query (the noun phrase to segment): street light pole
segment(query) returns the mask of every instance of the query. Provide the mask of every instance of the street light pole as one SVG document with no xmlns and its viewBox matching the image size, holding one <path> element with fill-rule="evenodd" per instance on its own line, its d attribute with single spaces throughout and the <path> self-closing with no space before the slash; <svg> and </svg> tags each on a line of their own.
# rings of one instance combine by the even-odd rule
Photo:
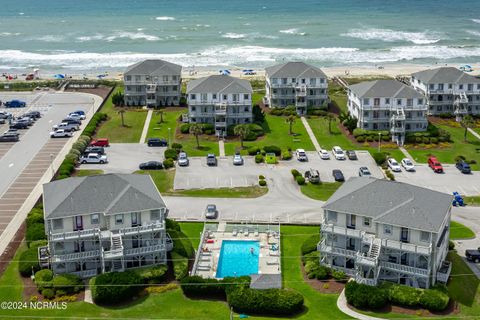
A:
<svg viewBox="0 0 480 320">
<path fill-rule="evenodd" d="M 169 126 L 168 131 L 168 145 L 171 146 L 171 129 Z"/>
<path fill-rule="evenodd" d="M 381 133 L 380 132 L 378 133 L 379 137 L 378 150 L 379 154 L 380 153 L 381 143 Z"/>
</svg>

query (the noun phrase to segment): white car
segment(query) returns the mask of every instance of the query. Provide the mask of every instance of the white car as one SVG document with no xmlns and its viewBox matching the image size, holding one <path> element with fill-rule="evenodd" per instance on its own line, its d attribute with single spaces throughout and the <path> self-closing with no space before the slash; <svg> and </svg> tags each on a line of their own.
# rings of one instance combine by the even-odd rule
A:
<svg viewBox="0 0 480 320">
<path fill-rule="evenodd" d="M 241 155 L 240 154 L 236 154 L 235 156 L 234 154 L 233 160 L 233 164 L 236 165 L 243 165 L 244 161 Z"/>
<path fill-rule="evenodd" d="M 332 152 L 336 160 L 345 160 L 346 158 L 344 151 L 338 146 L 334 146 L 332 149 Z"/>
<path fill-rule="evenodd" d="M 388 158 L 387 161 L 388 167 L 394 172 L 400 172 L 401 170 L 401 168 L 397 161 L 393 158 Z"/>
<path fill-rule="evenodd" d="M 186 153 L 184 152 L 180 152 L 179 154 L 178 161 L 177 161 L 179 166 L 188 166 L 189 164 L 189 160 Z"/>
<path fill-rule="evenodd" d="M 64 129 L 58 129 L 58 130 L 50 132 L 50 137 L 53 138 L 68 137 L 72 137 L 73 135 L 73 133 L 69 131 L 65 131 Z"/>
<path fill-rule="evenodd" d="M 98 163 L 103 164 L 108 162 L 106 155 L 102 155 L 95 153 L 89 153 L 88 155 L 84 155 L 80 157 L 80 161 L 82 164 L 89 163 Z"/>
<path fill-rule="evenodd" d="M 409 159 L 407 158 L 405 158 L 401 160 L 401 164 L 406 171 L 415 171 L 415 166 L 413 162 Z"/>
<path fill-rule="evenodd" d="M 78 131 L 79 129 L 79 128 L 78 124 L 71 124 L 64 122 L 61 123 L 52 127 L 53 131 L 56 131 L 60 129 L 64 129 L 66 131 Z"/>
<path fill-rule="evenodd" d="M 296 155 L 297 160 L 300 161 L 308 161 L 308 158 L 306 153 L 304 149 L 297 149 L 295 153 Z"/>
<path fill-rule="evenodd" d="M 329 160 L 330 159 L 330 155 L 327 150 L 322 149 L 322 150 L 319 151 L 319 152 L 321 159 L 325 160 Z"/>
<path fill-rule="evenodd" d="M 74 112 L 70 113 L 69 113 L 68 117 L 80 119 L 78 120 L 85 120 L 86 118 L 86 116 L 84 115 L 79 114 Z"/>
</svg>

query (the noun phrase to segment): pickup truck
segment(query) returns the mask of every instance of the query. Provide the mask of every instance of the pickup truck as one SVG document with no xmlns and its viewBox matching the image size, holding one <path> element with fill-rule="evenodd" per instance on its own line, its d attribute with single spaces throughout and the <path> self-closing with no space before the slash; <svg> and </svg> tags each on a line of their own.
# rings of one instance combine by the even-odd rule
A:
<svg viewBox="0 0 480 320">
<path fill-rule="evenodd" d="M 53 126 L 53 131 L 57 131 L 58 129 L 62 129 L 66 131 L 75 131 L 79 130 L 79 128 L 78 124 L 71 124 L 64 122 L 61 123 Z"/>
<path fill-rule="evenodd" d="M 476 249 L 467 250 L 465 251 L 465 255 L 467 259 L 468 260 L 473 262 L 478 263 L 480 262 L 480 247 L 475 250 Z"/>
<path fill-rule="evenodd" d="M 58 129 L 55 131 L 50 132 L 50 137 L 53 138 L 58 138 L 71 137 L 74 135 L 71 132 L 63 130 L 64 129 Z"/>
<path fill-rule="evenodd" d="M 22 101 L 18 100 L 16 100 L 6 101 L 5 106 L 7 108 L 21 108 L 26 107 L 26 103 Z"/>
<path fill-rule="evenodd" d="M 89 153 L 88 155 L 84 155 L 80 157 L 80 161 L 82 164 L 91 163 L 98 163 L 103 164 L 108 162 L 107 158 L 105 155 L 101 155 L 94 153 Z"/>
<path fill-rule="evenodd" d="M 436 157 L 432 156 L 430 156 L 427 162 L 429 167 L 436 173 L 443 173 L 443 168 L 439 161 L 438 161 Z"/>
</svg>

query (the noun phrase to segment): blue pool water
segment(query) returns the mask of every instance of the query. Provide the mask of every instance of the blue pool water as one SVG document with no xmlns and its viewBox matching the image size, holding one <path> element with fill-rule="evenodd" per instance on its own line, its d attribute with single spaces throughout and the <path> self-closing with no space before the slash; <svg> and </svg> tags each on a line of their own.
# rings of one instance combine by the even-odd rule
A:
<svg viewBox="0 0 480 320">
<path fill-rule="evenodd" d="M 216 276 L 218 278 L 222 278 L 230 276 L 241 276 L 254 274 L 258 274 L 259 256 L 259 241 L 225 240 L 223 240 L 221 249 Z M 253 253 L 251 252 L 251 248 L 253 248 Z"/>
</svg>

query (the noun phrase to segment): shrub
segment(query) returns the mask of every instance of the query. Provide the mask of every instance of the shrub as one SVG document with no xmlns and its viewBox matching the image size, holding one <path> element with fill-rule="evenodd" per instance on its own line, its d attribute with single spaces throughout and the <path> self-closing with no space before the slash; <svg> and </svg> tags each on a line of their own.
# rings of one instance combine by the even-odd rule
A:
<svg viewBox="0 0 480 320">
<path fill-rule="evenodd" d="M 47 269 L 43 269 L 38 271 L 35 273 L 35 282 L 39 291 L 42 292 L 44 289 L 52 287 L 53 273 L 51 270 Z"/>
<path fill-rule="evenodd" d="M 361 143 L 365 142 L 365 137 L 364 136 L 360 136 L 356 138 L 357 142 Z"/>
<path fill-rule="evenodd" d="M 177 143 L 172 143 L 171 148 L 177 151 L 177 152 L 181 150 L 183 146 L 181 145 L 183 144 Z"/>
<path fill-rule="evenodd" d="M 302 256 L 302 262 L 304 265 L 309 262 L 319 262 L 320 260 L 320 252 L 318 251 L 313 251 L 309 253 Z"/>
<path fill-rule="evenodd" d="M 307 238 L 303 243 L 301 247 L 301 252 L 302 256 L 310 253 L 317 250 L 317 245 L 320 240 L 320 235 L 318 234 L 314 234 Z"/>
<path fill-rule="evenodd" d="M 261 180 L 264 180 L 265 178 L 265 176 L 263 175 L 259 175 L 259 179 Z"/>
<path fill-rule="evenodd" d="M 366 134 L 366 130 L 365 130 L 361 128 L 355 128 L 352 133 L 355 138 L 359 137 L 360 136 L 364 136 Z"/>
<path fill-rule="evenodd" d="M 32 241 L 30 244 L 30 248 L 37 248 L 42 246 L 46 246 L 48 244 L 47 240 L 35 240 L 37 241 Z"/>
<path fill-rule="evenodd" d="M 448 305 L 449 301 L 449 297 L 447 293 L 441 292 L 440 290 L 430 289 L 425 289 L 419 299 L 419 303 L 422 307 L 431 311 L 441 311 L 445 310 Z"/>
<path fill-rule="evenodd" d="M 381 152 L 376 152 L 375 154 L 374 152 L 372 156 L 377 164 L 379 166 L 386 162 L 386 157 L 385 153 Z"/>
<path fill-rule="evenodd" d="M 255 157 L 255 163 L 263 163 L 264 161 L 264 156 L 260 154 L 257 154 Z"/>
<path fill-rule="evenodd" d="M 301 176 L 296 176 L 296 178 L 295 178 L 298 185 L 304 185 L 305 183 L 305 179 L 304 177 L 300 175 Z"/>
<path fill-rule="evenodd" d="M 295 169 L 291 169 L 291 173 L 295 179 L 297 176 L 301 176 L 301 175 L 299 171 Z"/>
<path fill-rule="evenodd" d="M 390 285 L 388 291 L 389 299 L 391 303 L 407 307 L 414 307 L 418 305 L 422 291 L 418 289 L 411 287 L 403 285 Z"/>
<path fill-rule="evenodd" d="M 183 134 L 188 134 L 190 129 L 190 125 L 189 123 L 185 123 L 186 124 L 182 124 L 180 127 L 180 132 Z"/>
<path fill-rule="evenodd" d="M 174 160 L 170 158 L 168 158 L 163 161 L 163 167 L 166 169 L 172 168 L 174 165 Z"/>
<path fill-rule="evenodd" d="M 259 185 L 262 186 L 266 186 L 267 184 L 266 180 L 259 180 Z"/>
<path fill-rule="evenodd" d="M 182 231 L 173 230 L 169 230 L 169 233 L 174 243 L 173 252 L 175 252 L 186 258 L 191 258 L 194 254 L 194 249 L 190 240 Z"/>
<path fill-rule="evenodd" d="M 34 273 L 41 269 L 40 268 L 38 260 L 38 255 L 37 248 L 31 248 L 28 249 L 21 254 L 19 258 L 19 270 L 20 274 L 24 277 L 29 277 Z"/>
<path fill-rule="evenodd" d="M 384 306 L 387 302 L 387 296 L 384 289 L 367 285 L 359 284 L 354 281 L 351 281 L 346 284 L 345 289 L 345 295 L 348 303 L 352 305 L 357 308 L 367 308 L 378 309 Z"/>
<path fill-rule="evenodd" d="M 163 280 L 168 268 L 166 265 L 155 265 L 155 266 L 137 269 L 133 270 L 140 276 L 144 283 L 149 283 L 149 284 L 162 282 L 161 281 Z"/>
<path fill-rule="evenodd" d="M 181 231 L 181 229 L 179 223 L 177 221 L 170 219 L 165 219 L 166 223 L 166 227 L 167 231 L 173 230 L 176 231 Z"/>
<path fill-rule="evenodd" d="M 178 155 L 177 150 L 169 148 L 164 151 L 164 158 L 166 159 L 170 159 L 177 160 Z"/>
<path fill-rule="evenodd" d="M 431 137 L 430 139 L 430 143 L 437 144 L 439 141 L 440 140 L 436 137 Z"/>
<path fill-rule="evenodd" d="M 288 151 L 284 151 L 283 153 L 282 151 L 281 159 L 284 160 L 291 160 L 292 158 L 292 154 Z"/>
<path fill-rule="evenodd" d="M 249 147 L 247 151 L 249 155 L 254 156 L 252 155 L 256 155 L 260 152 L 260 148 L 259 147 L 251 146 L 253 147 Z"/>
<path fill-rule="evenodd" d="M 188 275 L 188 258 L 185 257 L 175 252 L 171 252 L 171 259 L 172 259 L 174 275 L 176 280 L 180 280 Z"/>
<path fill-rule="evenodd" d="M 39 208 L 33 208 L 29 213 L 26 219 L 26 224 L 27 228 L 35 224 L 39 223 L 43 224 L 44 222 L 43 214 L 43 210 Z"/>
<path fill-rule="evenodd" d="M 90 280 L 90 285 L 93 301 L 98 304 L 115 304 L 130 299 L 137 294 L 143 289 L 141 285 L 143 280 L 134 271 L 126 271 L 124 272 L 112 272 L 99 275 Z"/>
<path fill-rule="evenodd" d="M 269 145 L 271 146 L 264 146 L 263 149 L 266 153 L 273 153 L 277 156 L 279 156 L 281 155 L 281 151 L 280 147 L 273 145 Z"/>
<path fill-rule="evenodd" d="M 331 269 L 325 266 L 319 265 L 318 272 L 317 270 L 316 278 L 319 280 L 324 280 L 329 278 Z"/>
<path fill-rule="evenodd" d="M 213 124 L 205 123 L 203 124 L 202 125 L 202 129 L 203 133 L 208 134 L 212 134 L 214 131 L 214 126 Z"/>
<path fill-rule="evenodd" d="M 50 288 L 45 288 L 47 289 L 43 289 L 42 292 L 41 292 L 45 299 L 49 300 L 54 298 L 55 296 L 54 290 Z"/>
<path fill-rule="evenodd" d="M 31 225 L 27 228 L 25 237 L 26 239 L 27 245 L 30 246 L 31 241 L 42 240 L 48 239 L 45 233 L 45 228 L 43 223 L 36 223 L 32 225 Z"/>
<path fill-rule="evenodd" d="M 260 125 L 253 123 L 255 124 L 250 124 L 249 127 L 250 132 L 256 133 L 255 134 L 256 136 L 260 136 L 264 135 L 264 129 Z"/>
<path fill-rule="evenodd" d="M 257 138 L 257 134 L 255 132 L 249 131 L 251 132 L 248 132 L 246 136 L 245 136 L 243 140 L 246 141 L 255 141 Z"/>
<path fill-rule="evenodd" d="M 305 263 L 304 269 L 308 279 L 313 279 L 317 278 L 320 272 L 320 265 L 318 260 L 308 259 Z"/>
<path fill-rule="evenodd" d="M 82 288 L 82 283 L 81 279 L 77 276 L 72 274 L 63 274 L 61 275 L 57 275 L 53 278 L 52 285 L 56 295 L 58 296 L 74 294 L 79 292 Z"/>
<path fill-rule="evenodd" d="M 210 278 L 205 279 L 199 276 L 186 276 L 180 281 L 181 288 L 185 295 L 190 296 L 208 296 L 212 295 L 216 296 L 225 294 L 225 286 L 221 280 Z M 223 280 L 228 279 L 227 277 Z"/>
<path fill-rule="evenodd" d="M 340 270 L 332 270 L 331 274 L 334 279 L 338 281 L 343 281 L 347 279 L 346 273 Z"/>
<path fill-rule="evenodd" d="M 455 249 L 455 243 L 451 240 L 449 240 L 449 247 L 448 245 L 449 251 L 451 251 Z"/>
</svg>

